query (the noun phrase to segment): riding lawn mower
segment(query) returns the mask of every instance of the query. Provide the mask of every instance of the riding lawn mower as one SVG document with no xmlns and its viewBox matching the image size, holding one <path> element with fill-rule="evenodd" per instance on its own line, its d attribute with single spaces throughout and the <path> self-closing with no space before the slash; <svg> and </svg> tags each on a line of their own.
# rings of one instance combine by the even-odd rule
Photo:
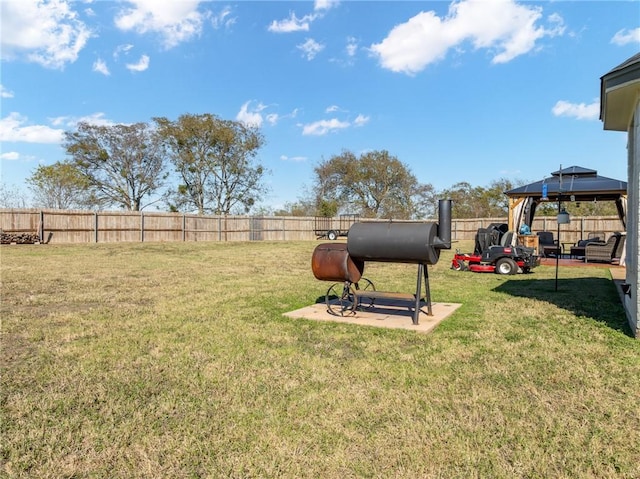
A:
<svg viewBox="0 0 640 479">
<path fill-rule="evenodd" d="M 528 273 L 540 263 L 539 257 L 535 255 L 534 249 L 515 244 L 516 239 L 514 233 L 508 230 L 508 224 L 492 223 L 486 228 L 481 228 L 476 232 L 474 253 L 463 253 L 457 250 L 452 260 L 451 268 L 460 271 L 485 272 L 494 272 L 498 274 L 511 275 L 518 273 Z"/>
</svg>

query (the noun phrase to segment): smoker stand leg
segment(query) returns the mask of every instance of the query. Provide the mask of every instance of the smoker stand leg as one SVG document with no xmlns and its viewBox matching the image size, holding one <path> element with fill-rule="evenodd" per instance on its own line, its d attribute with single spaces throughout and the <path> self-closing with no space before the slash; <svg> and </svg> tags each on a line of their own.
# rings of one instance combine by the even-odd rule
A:
<svg viewBox="0 0 640 479">
<path fill-rule="evenodd" d="M 433 315 L 432 309 L 432 305 L 430 293 L 430 288 L 428 274 L 428 269 L 427 265 L 422 265 L 424 270 L 425 292 L 425 298 L 427 303 L 427 307 L 428 315 L 431 316 Z"/>
<path fill-rule="evenodd" d="M 427 266 L 423 264 L 419 264 L 418 268 L 417 281 L 416 291 L 415 298 L 415 306 L 413 320 L 413 325 L 419 325 L 419 319 L 420 307 L 422 292 L 422 280 L 424 275 L 426 295 L 425 297 L 427 305 L 427 314 L 432 317 L 432 307 L 431 303 L 429 283 L 428 278 L 428 271 Z"/>
</svg>

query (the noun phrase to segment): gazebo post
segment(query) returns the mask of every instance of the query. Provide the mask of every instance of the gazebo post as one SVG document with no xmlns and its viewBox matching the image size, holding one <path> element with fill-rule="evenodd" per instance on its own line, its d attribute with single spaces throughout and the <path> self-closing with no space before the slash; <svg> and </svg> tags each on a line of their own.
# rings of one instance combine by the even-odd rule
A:
<svg viewBox="0 0 640 479">
<path fill-rule="evenodd" d="M 558 292 L 558 281 L 559 261 L 560 251 L 559 248 L 556 254 L 556 258 L 555 281 L 555 291 Z M 560 217 L 561 211 L 561 195 L 559 191 L 558 198 L 558 218 Z M 557 237 L 558 245 L 560 245 L 560 222 L 558 219 L 557 224 Z"/>
</svg>

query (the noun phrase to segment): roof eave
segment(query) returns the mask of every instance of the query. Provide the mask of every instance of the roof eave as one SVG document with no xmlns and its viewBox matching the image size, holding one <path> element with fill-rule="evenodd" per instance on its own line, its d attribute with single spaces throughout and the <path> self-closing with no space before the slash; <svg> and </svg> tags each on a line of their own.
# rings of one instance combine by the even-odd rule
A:
<svg viewBox="0 0 640 479">
<path fill-rule="evenodd" d="M 601 98 L 600 119 L 604 122 L 604 130 L 627 131 L 632 121 L 634 112 L 640 100 L 640 55 L 639 53 L 618 67 L 601 77 Z"/>
</svg>

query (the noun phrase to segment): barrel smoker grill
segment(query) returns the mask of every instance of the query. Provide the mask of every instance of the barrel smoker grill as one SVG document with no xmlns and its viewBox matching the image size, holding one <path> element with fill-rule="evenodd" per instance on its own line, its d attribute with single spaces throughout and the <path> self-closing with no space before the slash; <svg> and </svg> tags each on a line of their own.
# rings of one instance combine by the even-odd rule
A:
<svg viewBox="0 0 640 479">
<path fill-rule="evenodd" d="M 428 278 L 428 265 L 435 265 L 439 259 L 440 249 L 451 249 L 451 200 L 439 200 L 439 223 L 395 222 L 382 222 L 354 223 L 349 230 L 347 243 L 325 243 L 317 246 L 312 257 L 312 269 L 315 277 L 320 280 L 337 282 L 328 289 L 325 300 L 330 313 L 342 316 L 355 313 L 357 307 L 367 307 L 373 305 L 374 300 L 379 298 L 411 301 L 415 306 L 413 312 L 413 323 L 417 325 L 421 304 L 426 303 L 428 315 L 433 315 Z M 415 295 L 376 291 L 372 282 L 363 276 L 365 261 L 418 264 L 418 269 Z M 422 298 L 422 287 L 423 281 L 425 288 L 424 302 Z"/>
</svg>

